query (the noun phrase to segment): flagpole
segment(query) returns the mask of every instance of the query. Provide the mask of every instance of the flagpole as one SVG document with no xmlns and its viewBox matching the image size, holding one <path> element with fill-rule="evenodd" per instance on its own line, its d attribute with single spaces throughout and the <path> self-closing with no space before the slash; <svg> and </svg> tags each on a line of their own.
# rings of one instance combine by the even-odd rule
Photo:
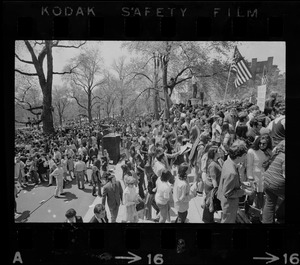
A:
<svg viewBox="0 0 300 265">
<path fill-rule="evenodd" d="M 225 101 L 227 93 L 228 85 L 231 71 L 232 63 L 233 62 L 231 62 L 229 71 L 227 81 L 225 90 L 224 99 L 223 99 L 225 103 Z M 237 45 L 236 45 L 233 52 L 233 56 L 231 57 L 234 57 L 236 49 L 237 49 Z"/>
<path fill-rule="evenodd" d="M 225 91 L 224 97 L 223 101 L 225 102 L 227 92 L 229 80 L 230 76 L 232 63 L 231 62 L 230 67 L 227 80 Z"/>
</svg>

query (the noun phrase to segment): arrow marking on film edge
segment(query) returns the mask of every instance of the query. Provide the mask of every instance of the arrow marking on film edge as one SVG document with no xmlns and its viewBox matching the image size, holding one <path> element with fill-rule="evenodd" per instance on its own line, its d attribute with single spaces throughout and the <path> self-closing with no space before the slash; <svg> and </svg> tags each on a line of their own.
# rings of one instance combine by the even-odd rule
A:
<svg viewBox="0 0 300 265">
<path fill-rule="evenodd" d="M 267 252 L 264 252 L 268 255 L 270 256 L 268 257 L 253 257 L 253 259 L 258 260 L 268 260 L 266 263 L 266 264 L 277 261 L 278 259 L 279 261 L 279 257 L 276 256 Z"/>
<path fill-rule="evenodd" d="M 131 263 L 138 261 L 142 259 L 140 256 L 138 256 L 135 254 L 128 251 L 128 254 L 132 255 L 131 257 L 121 256 L 116 256 L 115 259 L 128 259 L 131 261 L 128 261 L 128 264 Z"/>
</svg>

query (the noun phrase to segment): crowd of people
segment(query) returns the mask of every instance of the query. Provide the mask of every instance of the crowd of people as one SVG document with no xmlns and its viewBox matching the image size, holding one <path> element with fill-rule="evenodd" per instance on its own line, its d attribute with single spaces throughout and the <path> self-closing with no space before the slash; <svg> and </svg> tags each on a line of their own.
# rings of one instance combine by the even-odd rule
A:
<svg viewBox="0 0 300 265">
<path fill-rule="evenodd" d="M 158 121 L 151 115 L 130 120 L 123 119 L 95 122 L 87 124 L 72 123 L 49 136 L 35 129 L 23 130 L 16 130 L 15 179 L 22 188 L 30 183 L 37 184 L 45 182 L 49 185 L 53 185 L 53 178 L 56 182 L 55 197 L 63 195 L 63 188 L 65 183 L 75 178 L 79 189 L 84 189 L 85 182 L 92 185 L 92 195 L 102 197 L 102 203 L 96 207 L 94 222 L 108 222 L 105 211 L 105 206 L 107 202 L 111 215 L 111 222 L 116 222 L 120 204 L 126 207 L 126 222 L 139 222 L 140 209 L 143 209 L 143 218 L 161 223 L 170 222 L 170 210 L 173 206 L 177 212 L 176 222 L 183 223 L 187 221 L 190 200 L 198 195 L 203 197 L 202 223 L 215 223 L 214 216 L 215 211 L 221 211 L 221 223 L 231 223 L 242 222 L 239 215 L 241 208 L 246 213 L 255 213 L 255 215 L 245 215 L 251 222 L 272 223 L 283 223 L 285 218 L 285 102 L 278 99 L 278 94 L 272 92 L 265 105 L 264 112 L 248 100 L 237 100 L 193 106 L 189 100 L 186 104 L 174 104 L 170 110 L 170 117 L 165 119 L 164 113 Z M 102 148 L 102 137 L 108 129 L 103 123 L 107 124 L 110 130 L 121 135 L 121 148 L 125 152 L 122 157 L 125 161 L 122 165 L 124 189 L 113 173 L 109 171 L 109 153 Z M 92 169 L 91 177 L 87 178 L 87 167 Z M 152 216 L 153 208 L 156 216 Z"/>
</svg>

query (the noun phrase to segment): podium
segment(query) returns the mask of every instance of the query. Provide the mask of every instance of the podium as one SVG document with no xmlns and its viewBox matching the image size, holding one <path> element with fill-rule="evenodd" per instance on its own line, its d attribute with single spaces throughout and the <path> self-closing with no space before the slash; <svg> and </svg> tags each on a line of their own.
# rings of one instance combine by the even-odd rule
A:
<svg viewBox="0 0 300 265">
<path fill-rule="evenodd" d="M 112 133 L 108 133 L 110 134 L 105 135 L 102 140 L 102 144 L 103 150 L 106 149 L 109 155 L 110 159 L 111 160 L 112 160 L 114 165 L 116 165 L 118 162 L 120 158 L 120 142 L 121 138 L 119 134 Z"/>
</svg>

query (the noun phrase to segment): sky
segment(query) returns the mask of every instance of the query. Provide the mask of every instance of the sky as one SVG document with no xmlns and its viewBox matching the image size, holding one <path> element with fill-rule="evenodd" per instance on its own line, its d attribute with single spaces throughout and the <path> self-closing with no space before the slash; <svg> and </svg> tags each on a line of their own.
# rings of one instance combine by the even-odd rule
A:
<svg viewBox="0 0 300 265">
<path fill-rule="evenodd" d="M 274 56 L 273 64 L 278 66 L 281 73 L 285 72 L 286 51 L 285 46 L 285 42 L 239 42 L 238 46 L 239 50 L 242 55 L 246 59 L 251 62 L 252 58 L 257 58 L 258 61 L 266 61 L 268 57 Z M 100 45 L 99 42 L 89 42 L 88 46 L 99 46 L 104 63 L 106 69 L 110 68 L 113 61 L 124 55 L 130 58 L 130 53 L 125 49 L 121 48 L 122 41 L 102 41 Z M 58 72 L 62 71 L 63 67 L 67 64 L 70 59 L 81 51 L 78 49 L 55 49 L 53 53 L 54 71 Z M 58 85 L 62 83 L 59 75 L 54 75 L 54 85 Z M 232 53 L 233 56 L 233 50 Z"/>
</svg>

